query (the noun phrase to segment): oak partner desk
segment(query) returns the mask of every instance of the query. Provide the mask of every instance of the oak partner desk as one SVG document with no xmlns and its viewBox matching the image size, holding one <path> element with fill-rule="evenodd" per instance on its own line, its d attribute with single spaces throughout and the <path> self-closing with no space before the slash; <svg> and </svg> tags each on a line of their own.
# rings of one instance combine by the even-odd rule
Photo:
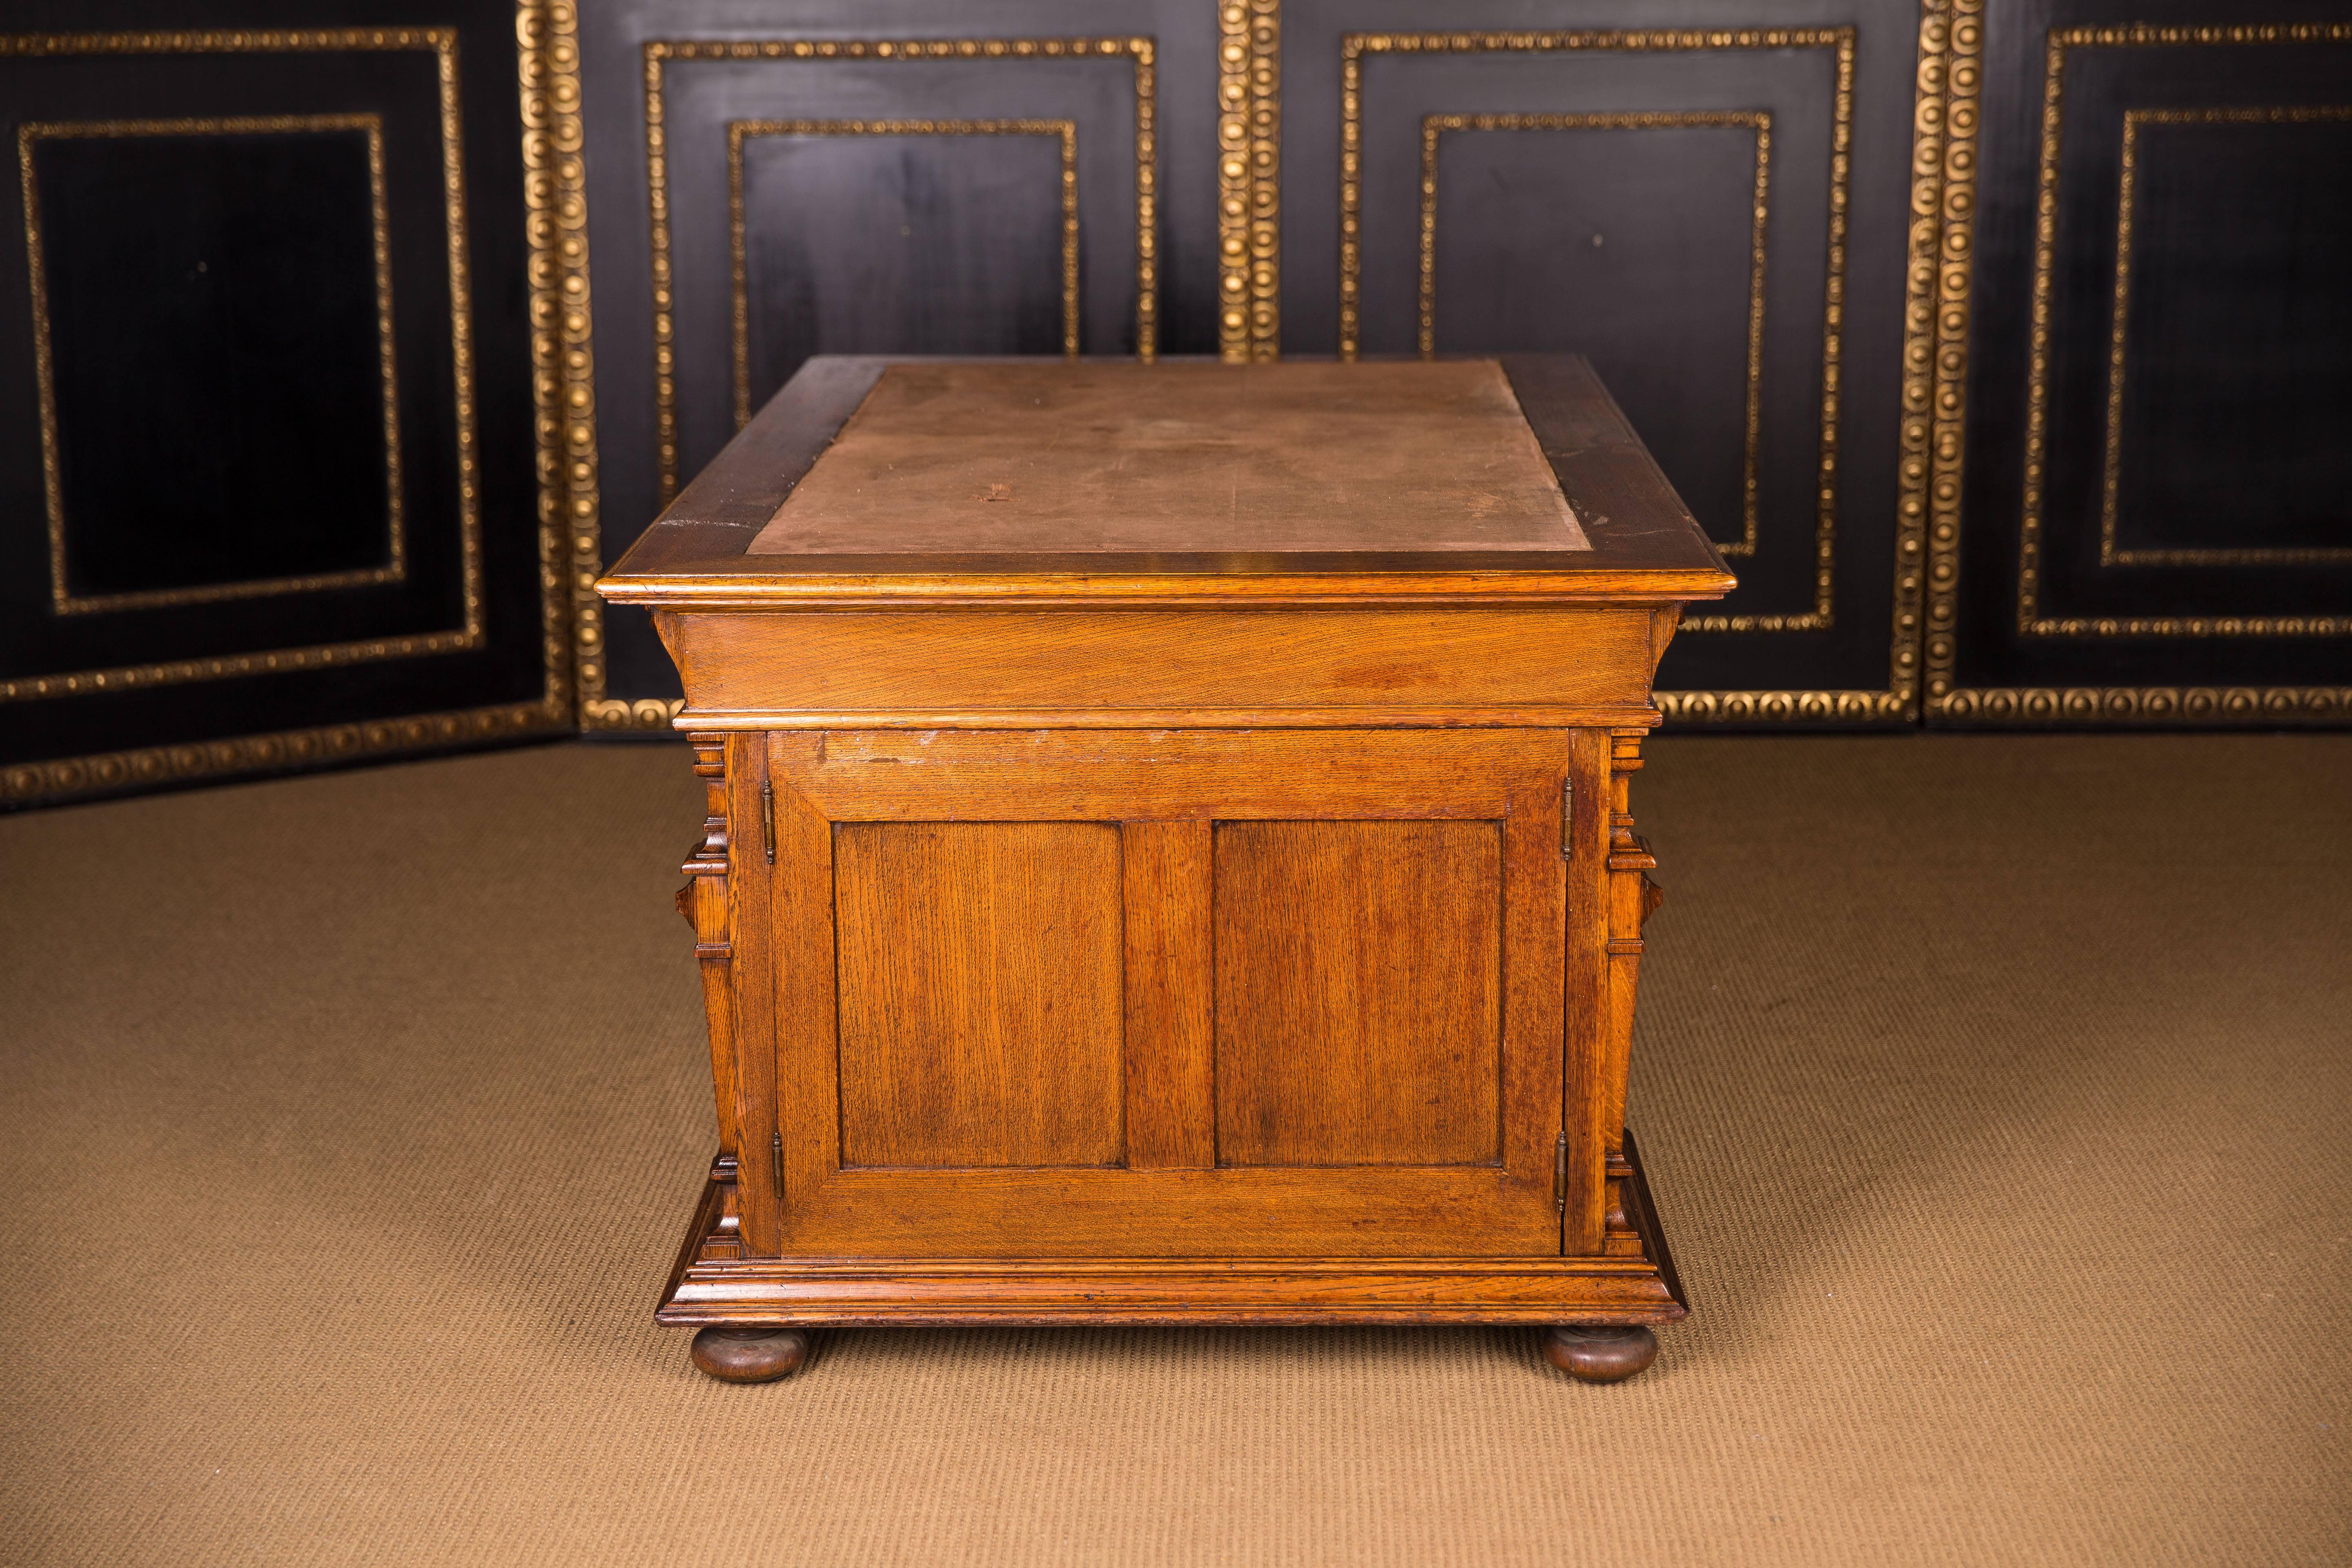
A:
<svg viewBox="0 0 2352 1568">
<path fill-rule="evenodd" d="M 1627 807 L 1656 665 L 1686 601 L 1721 597 L 1734 579 L 1580 359 L 1404 363 L 810 361 L 597 586 L 613 602 L 649 606 L 680 672 L 709 815 L 677 900 L 697 935 L 717 1097 L 720 1150 L 656 1317 L 698 1326 L 695 1362 L 712 1375 L 750 1381 L 792 1372 L 822 1324 L 1472 1322 L 1547 1323 L 1553 1362 L 1595 1381 L 1637 1373 L 1685 1306 L 1622 1119 L 1643 922 L 1658 898 Z"/>
</svg>

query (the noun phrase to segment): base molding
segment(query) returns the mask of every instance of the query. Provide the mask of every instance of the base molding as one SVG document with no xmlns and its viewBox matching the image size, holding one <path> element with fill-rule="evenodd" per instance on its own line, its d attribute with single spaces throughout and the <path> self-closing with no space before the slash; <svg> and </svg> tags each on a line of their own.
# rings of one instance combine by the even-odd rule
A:
<svg viewBox="0 0 2352 1568">
<path fill-rule="evenodd" d="M 1254 1325 L 1476 1323 L 1647 1325 L 1681 1321 L 1688 1310 L 1630 1139 L 1629 1217 L 1642 1242 L 1640 1256 L 1500 1258 L 743 1258 L 738 1255 L 733 1161 L 716 1161 L 680 1257 L 656 1308 L 656 1321 L 669 1325 Z"/>
<path fill-rule="evenodd" d="M 910 1325 L 1076 1324 L 1554 1323 L 1561 1321 L 1635 1325 L 1672 1322 L 1687 1315 L 1653 1268 L 1627 1260 L 1282 1258 L 1193 1265 L 1150 1259 L 1005 1261 L 751 1259 L 697 1266 L 656 1310 L 656 1321 L 666 1324 Z"/>
</svg>

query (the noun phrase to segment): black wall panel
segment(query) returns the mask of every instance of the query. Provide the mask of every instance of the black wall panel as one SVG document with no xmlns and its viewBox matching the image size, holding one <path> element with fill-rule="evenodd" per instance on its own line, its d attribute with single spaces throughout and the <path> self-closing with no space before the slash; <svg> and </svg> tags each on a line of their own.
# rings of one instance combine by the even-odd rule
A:
<svg viewBox="0 0 2352 1568">
<path fill-rule="evenodd" d="M 47 340 L 58 512 L 69 524 L 54 541 L 66 568 L 50 584 L 74 603 L 228 591 L 233 584 L 391 572 L 405 559 L 406 508 L 401 502 L 392 278 L 374 259 L 390 231 L 379 123 L 373 116 L 143 122 L 145 133 L 76 135 L 72 125 L 27 127 L 42 281 L 36 302 Z"/>
<path fill-rule="evenodd" d="M 510 2 L 425 11 L 408 4 L 303 5 L 269 2 L 229 6 L 18 4 L 0 41 L 0 100 L 15 152 L 0 275 L 0 801 L 13 804 L 554 731 L 571 721 L 562 584 L 548 575 L 534 429 L 517 14 Z"/>
<path fill-rule="evenodd" d="M 2248 21 L 2241 8 L 2206 4 L 2074 4 L 1990 5 L 1984 14 L 1980 102 L 1955 101 L 1981 116 L 1981 151 L 1952 238 L 1974 256 L 1966 323 L 1966 414 L 1947 423 L 1966 451 L 1956 529 L 1939 541 L 1928 659 L 1930 721 L 1948 722 L 2340 723 L 2352 691 L 2352 6 L 2284 3 Z"/>
<path fill-rule="evenodd" d="M 811 354 L 860 351 L 1055 355 L 1085 337 L 1077 238 L 1075 121 L 1001 119 L 971 121 L 752 121 L 739 141 L 733 309 L 739 321 L 734 359 L 737 423 L 775 392 Z M 1096 329 L 1116 337 L 1126 322 L 1097 321 Z M 1073 177 L 1063 203 L 1066 144 Z"/>
</svg>

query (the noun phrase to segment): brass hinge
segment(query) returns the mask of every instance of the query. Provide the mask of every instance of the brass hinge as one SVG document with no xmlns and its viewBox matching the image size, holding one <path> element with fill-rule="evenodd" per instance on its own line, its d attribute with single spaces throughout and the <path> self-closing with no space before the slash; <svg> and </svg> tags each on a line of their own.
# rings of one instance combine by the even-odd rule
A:
<svg viewBox="0 0 2352 1568">
<path fill-rule="evenodd" d="M 1561 836 L 1560 846 L 1563 858 L 1572 858 L 1573 789 L 1572 778 L 1563 780 L 1561 794 Z"/>
<path fill-rule="evenodd" d="M 774 797 L 772 781 L 763 780 L 761 790 L 763 844 L 766 863 L 772 866 L 775 863 Z"/>
<path fill-rule="evenodd" d="M 781 1205 L 784 1197 L 784 1184 L 782 1167 L 782 1148 L 780 1131 L 772 1135 L 772 1176 L 775 1195 Z"/>
<path fill-rule="evenodd" d="M 1569 1157 L 1569 1137 L 1564 1128 L 1559 1135 L 1556 1144 L 1555 1162 L 1555 1184 L 1554 1195 L 1556 1211 L 1564 1216 L 1567 1191 Z"/>
</svg>

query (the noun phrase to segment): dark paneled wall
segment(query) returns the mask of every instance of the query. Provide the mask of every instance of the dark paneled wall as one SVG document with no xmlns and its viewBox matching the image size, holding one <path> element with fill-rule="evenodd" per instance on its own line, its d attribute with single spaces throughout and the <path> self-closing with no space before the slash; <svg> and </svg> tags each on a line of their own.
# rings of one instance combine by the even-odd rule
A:
<svg viewBox="0 0 2352 1568">
<path fill-rule="evenodd" d="M 2053 6 L 1992 5 L 1983 20 L 1980 73 L 1956 87 L 1952 111 L 1981 125 L 1945 243 L 1974 265 L 1947 351 L 1965 374 L 1965 405 L 1945 421 L 1956 504 L 1938 538 L 1926 669 L 1931 722 L 2342 722 L 2352 679 L 2352 5 L 2307 3 L 2266 6 L 2253 24 L 2235 5 L 2063 0 Z"/>
<path fill-rule="evenodd" d="M 1744 0 L 877 0 L 461 1 L 454 16 L 401 0 L 44 3 L 0 39 L 0 97 L 16 137 L 18 244 L 0 253 L 0 798 L 20 802 L 562 728 L 667 731 L 677 688 L 646 623 L 595 603 L 593 579 L 803 359 L 814 353 L 1416 355 L 1561 348 L 1591 355 L 1743 580 L 1671 650 L 1661 704 L 1683 721 L 1730 723 L 2336 723 L 2352 687 L 2352 0 L 2284 0 L 2251 23 L 2210 0 L 1792 0 L 1764 14 Z"/>
<path fill-rule="evenodd" d="M 381 116 L 362 114 L 26 123 L 20 132 L 29 174 L 36 325 L 47 367 L 46 419 L 56 494 L 51 603 L 81 611 L 285 593 L 289 584 L 392 584 L 404 577 L 409 517 L 399 463 L 399 392 L 385 144 Z M 423 486 L 421 533 L 452 534 L 454 484 Z"/>
<path fill-rule="evenodd" d="M 556 731 L 571 723 L 568 630 L 536 457 L 518 12 L 509 0 L 435 9 L 397 3 L 321 8 L 262 0 L 247 5 L 17 5 L 0 40 L 0 93 L 16 155 L 8 195 L 16 243 L 1 246 L 0 423 L 0 802 L 17 804 Z"/>
</svg>

